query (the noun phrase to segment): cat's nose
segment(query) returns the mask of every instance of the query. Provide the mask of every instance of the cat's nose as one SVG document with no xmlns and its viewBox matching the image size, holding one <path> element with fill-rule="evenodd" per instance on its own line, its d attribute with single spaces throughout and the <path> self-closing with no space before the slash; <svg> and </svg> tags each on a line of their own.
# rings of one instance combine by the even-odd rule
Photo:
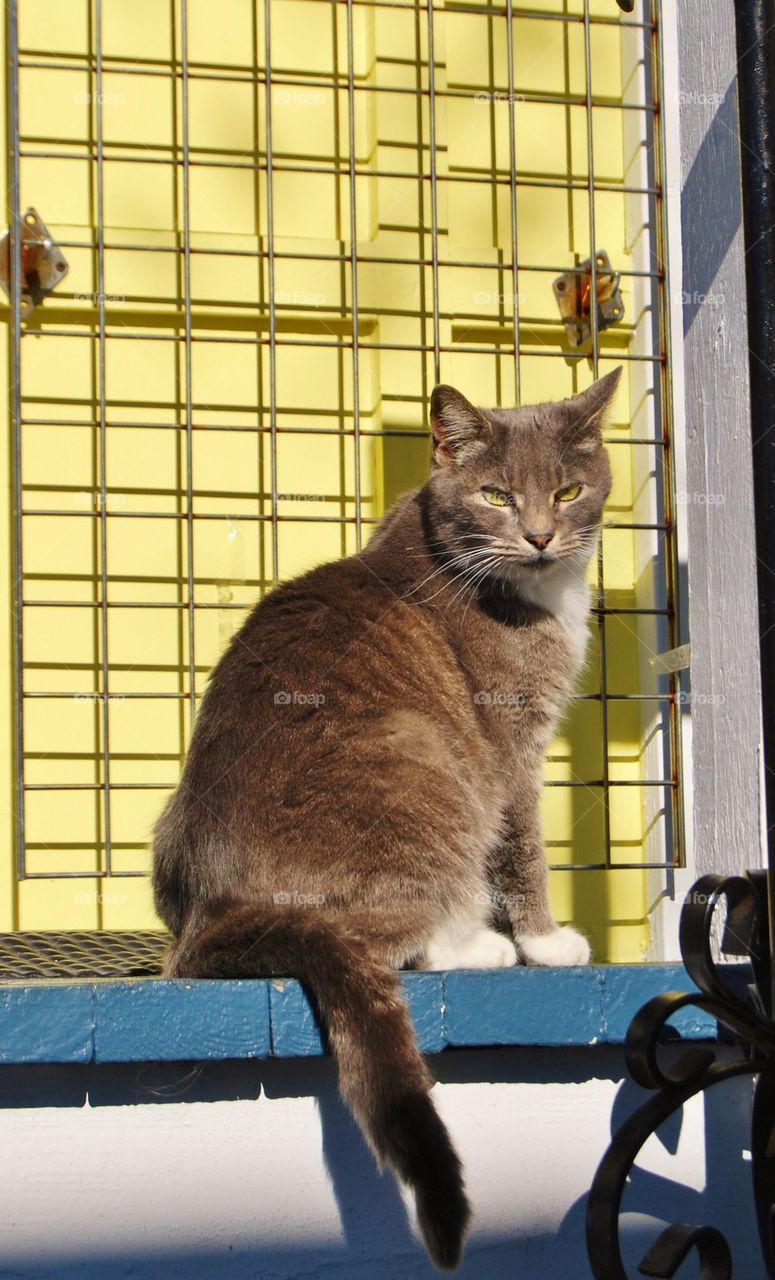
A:
<svg viewBox="0 0 775 1280">
<path fill-rule="evenodd" d="M 526 541 L 540 550 L 544 550 L 552 540 L 554 536 L 554 530 L 549 530 L 544 532 L 524 532 L 523 535 Z"/>
</svg>

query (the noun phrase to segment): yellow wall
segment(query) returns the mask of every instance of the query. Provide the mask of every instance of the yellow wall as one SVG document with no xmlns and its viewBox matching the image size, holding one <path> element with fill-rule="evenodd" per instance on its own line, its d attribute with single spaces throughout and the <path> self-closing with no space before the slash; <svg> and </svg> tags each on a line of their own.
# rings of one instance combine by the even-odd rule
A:
<svg viewBox="0 0 775 1280">
<path fill-rule="evenodd" d="M 183 218 L 182 143 L 182 82 L 170 75 L 170 59 L 181 56 L 180 10 L 151 0 L 105 0 L 102 34 L 106 317 L 106 443 L 109 702 L 113 871 L 147 873 L 150 826 L 179 771 L 191 724 L 186 693 L 189 657 L 186 609 L 141 606 L 187 604 L 188 551 L 185 519 L 187 462 L 183 268 L 180 248 Z M 24 519 L 25 600 L 60 603 L 25 607 L 25 690 L 59 695 L 24 702 L 28 784 L 103 784 L 100 610 L 79 605 L 101 599 L 99 403 L 95 239 L 94 76 L 81 67 L 96 41 L 88 4 L 20 0 L 20 45 L 27 59 L 68 65 L 22 69 L 19 81 L 23 146 L 57 156 L 22 159 L 21 207 L 35 206 L 66 249 L 70 271 L 61 289 L 34 314 L 22 345 L 24 416 L 52 422 L 23 427 L 24 506 L 54 512 Z M 268 315 L 267 204 L 265 162 L 266 91 L 250 77 L 264 66 L 263 13 L 246 0 L 188 4 L 188 57 L 192 71 L 215 70 L 222 79 L 192 78 L 189 88 L 193 423 L 191 461 L 196 516 L 193 549 L 197 689 L 272 572 L 272 525 L 247 518 L 272 514 Z M 307 519 L 280 524 L 277 551 L 281 579 L 356 548 L 355 526 L 322 520 L 356 514 L 353 359 L 350 264 L 324 260 L 350 252 L 347 6 L 322 0 L 274 0 L 271 13 L 274 78 L 272 105 L 274 252 L 317 255 L 323 260 L 275 259 L 278 515 Z M 367 522 L 427 471 L 425 405 L 434 381 L 433 269 L 394 261 L 432 257 L 427 15 L 406 7 L 354 6 L 354 59 L 355 113 L 356 211 L 358 249 L 361 510 Z M 482 404 L 514 403 L 508 76 L 505 18 L 438 9 L 434 18 L 438 202 L 440 376 Z M 573 358 L 562 332 L 546 266 L 569 266 L 590 253 L 589 194 L 549 187 L 547 181 L 588 184 L 583 24 L 530 19 L 514 4 L 516 94 L 542 93 L 575 102 L 514 102 L 517 169 L 528 183 L 517 190 L 521 394 L 526 402 L 569 394 L 591 381 L 590 362 Z M 154 926 L 147 878 L 25 880 L 5 901 L 3 927 L 125 929 Z M 644 206 L 620 192 L 643 142 L 645 114 L 599 105 L 592 112 L 595 180 L 612 188 L 595 195 L 596 240 L 622 272 L 642 264 Z M 647 941 L 645 872 L 553 872 L 556 911 L 591 931 L 599 958 L 638 959 Z M 29 790 L 27 871 L 95 871 L 104 867 L 101 790 Z M 553 863 L 601 861 L 606 837 L 600 789 L 552 787 L 545 792 L 546 831 Z M 552 749 L 546 777 L 554 782 L 601 776 L 601 704 L 580 703 Z M 605 538 L 605 583 L 611 600 L 627 607 L 653 602 L 654 559 L 629 530 Z M 616 23 L 591 27 L 592 94 L 614 106 L 632 94 L 637 62 Z M 608 690 L 646 690 L 645 622 L 627 615 L 607 620 Z M 649 718 L 638 703 L 610 703 L 610 778 L 642 779 Z M 611 790 L 611 852 L 618 862 L 643 862 L 649 810 L 644 788 Z M 653 489 L 653 461 L 617 444 L 610 518 L 632 522 Z M 610 428 L 612 436 L 655 434 L 650 368 L 627 367 Z M 635 280 L 623 278 L 626 323 L 602 337 L 600 373 L 650 343 L 648 310 Z M 531 0 L 532 11 L 582 15 L 583 0 Z M 583 691 L 599 692 L 599 657 L 594 644 Z M 612 17 L 612 0 L 592 0 L 591 14 Z M 5 682 L 2 709 L 10 725 L 10 682 Z M 318 172 L 280 171 L 303 163 Z"/>
</svg>

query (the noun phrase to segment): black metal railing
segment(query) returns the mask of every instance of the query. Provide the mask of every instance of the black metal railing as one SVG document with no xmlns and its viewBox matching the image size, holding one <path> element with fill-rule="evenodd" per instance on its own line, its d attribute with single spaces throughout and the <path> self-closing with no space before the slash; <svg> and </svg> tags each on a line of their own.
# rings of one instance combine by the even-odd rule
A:
<svg viewBox="0 0 775 1280">
<path fill-rule="evenodd" d="M 652 1094 L 617 1131 L 595 1175 L 587 1205 L 587 1248 L 595 1280 L 628 1280 L 619 1243 L 619 1218 L 627 1177 L 646 1140 L 693 1096 L 739 1075 L 756 1075 L 751 1150 L 755 1194 L 766 1274 L 772 1276 L 773 1247 L 770 1226 L 771 1207 L 775 1202 L 775 1163 L 768 1147 L 775 1120 L 775 1024 L 772 1019 L 766 873 L 760 871 L 729 878 L 706 876 L 697 881 L 683 908 L 680 929 L 681 952 L 689 976 L 699 990 L 692 993 L 667 993 L 654 997 L 637 1014 L 629 1027 L 625 1052 L 627 1068 L 633 1080 Z M 671 1278 L 692 1248 L 696 1249 L 701 1263 L 700 1280 L 732 1280 L 732 1260 L 727 1242 L 716 1228 L 678 1222 L 665 1229 L 639 1265 L 641 1275 Z M 659 1063 L 659 1047 L 667 1020 L 687 1005 L 699 1007 L 728 1028 L 745 1049 L 731 1060 L 714 1045 L 692 1046 L 667 1068 Z M 714 962 L 713 928 L 717 909 L 723 901 L 726 907 L 723 951 L 749 955 L 752 981 L 740 987 L 737 968 Z"/>
</svg>

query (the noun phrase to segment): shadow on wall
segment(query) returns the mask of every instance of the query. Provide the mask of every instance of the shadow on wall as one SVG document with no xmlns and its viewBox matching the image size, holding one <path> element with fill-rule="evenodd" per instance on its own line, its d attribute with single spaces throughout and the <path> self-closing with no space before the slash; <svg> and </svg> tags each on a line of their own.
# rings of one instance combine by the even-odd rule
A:
<svg viewBox="0 0 775 1280">
<path fill-rule="evenodd" d="M 737 102 L 737 81 L 733 79 L 707 131 L 683 186 L 681 202 L 684 305 L 684 334 L 688 333 L 702 305 L 714 299 L 714 283 L 731 244 L 741 227 L 742 217 L 740 189 L 736 182 L 718 182 L 719 173 L 736 174 L 739 164 L 739 126 Z M 703 235 L 697 235 L 698 225 L 703 226 Z"/>
<path fill-rule="evenodd" d="M 745 1144 L 750 1141 L 750 1082 L 744 1078 L 735 1082 L 731 1089 L 716 1086 L 703 1095 L 704 1120 L 705 1176 L 704 1186 L 691 1186 L 645 1167 L 642 1154 L 629 1176 L 622 1203 L 623 1214 L 620 1219 L 620 1246 L 628 1275 L 639 1276 L 638 1265 L 665 1225 L 678 1222 L 714 1226 L 721 1230 L 731 1247 L 735 1277 L 759 1277 L 762 1268 L 751 1183 L 751 1166 L 744 1157 Z M 661 1148 L 674 1157 L 685 1142 L 683 1108 L 667 1120 L 646 1145 L 646 1160 Z M 627 1078 L 618 1090 L 611 1117 L 611 1135 L 615 1134 L 635 1109 L 650 1095 Z M 584 1238 L 586 1197 L 571 1207 L 560 1226 L 556 1239 L 572 1252 Z M 687 1280 L 697 1275 L 694 1253 L 681 1269 Z M 591 1272 L 584 1253 L 583 1268 L 572 1274 L 591 1280 Z"/>
<path fill-rule="evenodd" d="M 154 1121 L 143 1105 L 217 1102 L 316 1097 L 321 1119 L 323 1156 L 338 1210 L 341 1241 L 326 1244 L 304 1239 L 303 1185 L 282 1210 L 282 1239 L 257 1241 L 251 1248 L 216 1243 L 206 1222 L 187 1247 L 171 1239 L 169 1249 L 150 1244 L 138 1219 L 136 1249 L 118 1245 L 115 1252 L 83 1244 L 87 1234 L 77 1233 L 60 1255 L 49 1237 L 44 1262 L 14 1245 L 15 1230 L 3 1231 L 0 1241 L 0 1280 L 22 1275 L 31 1280 L 212 1280 L 326 1280 L 431 1280 L 436 1275 L 411 1231 L 401 1195 L 391 1176 L 382 1177 L 338 1098 L 332 1061 L 322 1059 L 263 1063 L 154 1064 L 114 1067 L 7 1067 L 0 1069 L 0 1110 L 23 1108 L 141 1108 L 145 1127 Z M 546 1086 L 546 1107 L 555 1109 L 543 1148 L 533 1142 L 536 1183 L 546 1186 L 545 1213 L 533 1224 L 520 1214 L 520 1185 L 504 1188 L 493 1143 L 493 1195 L 501 1206 L 513 1202 L 513 1230 L 508 1229 L 510 1213 L 499 1212 L 501 1230 L 473 1234 L 459 1278 L 469 1280 L 591 1280 L 584 1245 L 584 1194 L 563 1212 L 551 1195 L 551 1169 L 594 1168 L 608 1136 L 600 1123 L 600 1150 L 578 1149 L 583 1118 L 562 1110 L 577 1089 L 563 1097 L 562 1085 L 590 1084 L 590 1100 L 600 1085 L 622 1079 L 622 1054 L 616 1049 L 536 1050 L 449 1051 L 430 1060 L 435 1075 L 443 1085 L 517 1084 Z M 705 1185 L 692 1187 L 644 1167 L 636 1170 L 626 1192 L 625 1255 L 632 1272 L 660 1230 L 660 1221 L 712 1222 L 728 1234 L 739 1276 L 756 1276 L 755 1228 L 748 1167 L 742 1158 L 750 1105 L 750 1085 L 743 1079 L 709 1092 L 705 1098 Z M 663 1127 L 644 1163 L 653 1166 L 659 1143 L 672 1155 L 693 1139 L 678 1117 Z M 617 1092 L 611 1124 L 614 1129 L 646 1095 L 628 1081 Z M 100 1216 L 121 1215 L 121 1202 L 106 1188 L 98 1207 L 90 1203 L 87 1178 L 82 1187 L 84 1223 L 98 1209 Z M 519 1142 L 520 1118 L 517 1108 L 504 1115 L 499 1141 L 510 1131 Z M 172 1238 L 177 1217 L 176 1194 L 185 1200 L 185 1185 L 168 1186 Z M 273 1190 L 257 1181 L 254 1189 L 256 1222 Z M 694 1152 L 693 1168 L 702 1183 L 702 1152 Z M 48 1212 L 42 1203 L 29 1211 L 42 1224 Z M 491 1110 L 480 1128 L 483 1135 L 492 1127 Z M 56 1142 L 56 1127 L 48 1124 L 49 1140 Z M 287 1159 L 293 1160 L 293 1137 L 289 1137 Z M 78 1178 L 77 1155 L 68 1169 Z M 48 1185 L 49 1196 L 56 1197 L 56 1184 Z M 527 1193 L 536 1205 L 535 1186 Z"/>
</svg>

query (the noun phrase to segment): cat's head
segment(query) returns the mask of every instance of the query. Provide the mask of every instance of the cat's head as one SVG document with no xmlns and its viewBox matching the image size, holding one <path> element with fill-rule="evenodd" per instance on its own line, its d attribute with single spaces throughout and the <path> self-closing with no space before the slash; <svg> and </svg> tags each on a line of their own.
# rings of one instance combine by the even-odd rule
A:
<svg viewBox="0 0 775 1280">
<path fill-rule="evenodd" d="M 474 408 L 463 395 L 448 385 L 435 388 L 431 402 L 434 468 L 428 484 L 434 533 L 440 544 L 451 554 L 476 549 L 500 558 L 499 569 L 510 573 L 526 569 L 542 573 L 562 561 L 584 565 L 595 547 L 605 501 L 611 489 L 611 471 L 601 432 L 602 417 L 617 388 L 622 368 L 618 368 L 579 394 L 566 400 L 511 410 Z"/>
</svg>

